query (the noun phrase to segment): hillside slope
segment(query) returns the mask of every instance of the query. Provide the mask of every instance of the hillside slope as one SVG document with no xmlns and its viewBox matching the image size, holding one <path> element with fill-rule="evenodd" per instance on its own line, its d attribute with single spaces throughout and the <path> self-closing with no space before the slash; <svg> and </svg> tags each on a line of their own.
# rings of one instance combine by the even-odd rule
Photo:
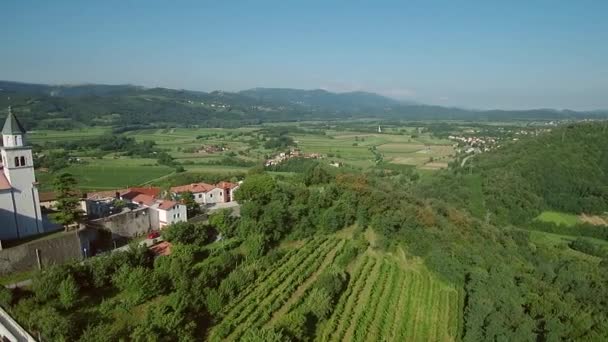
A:
<svg viewBox="0 0 608 342">
<path fill-rule="evenodd" d="M 45 85 L 0 81 L 0 113 L 5 113 L 7 105 L 12 105 L 16 114 L 20 117 L 27 128 L 58 128 L 63 129 L 86 125 L 170 125 L 174 126 L 193 125 L 208 127 L 231 127 L 269 121 L 332 120 L 361 118 L 423 120 L 540 120 L 607 116 L 606 112 L 599 111 L 586 113 L 545 109 L 518 111 L 479 111 L 411 103 L 404 103 L 375 94 L 363 92 L 333 93 L 321 90 L 277 89 L 258 88 L 235 93 L 222 91 L 206 92 L 160 88 L 147 88 L 130 85 Z"/>
</svg>

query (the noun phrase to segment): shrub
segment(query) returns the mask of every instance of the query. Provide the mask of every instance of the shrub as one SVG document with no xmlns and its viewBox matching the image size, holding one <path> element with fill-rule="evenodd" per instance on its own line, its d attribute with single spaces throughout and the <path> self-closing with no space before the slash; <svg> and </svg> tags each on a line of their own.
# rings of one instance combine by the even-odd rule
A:
<svg viewBox="0 0 608 342">
<path fill-rule="evenodd" d="M 58 293 L 60 302 L 65 309 L 69 309 L 73 307 L 76 303 L 78 299 L 79 292 L 79 288 L 74 279 L 70 274 L 69 276 L 62 281 L 59 285 Z"/>
</svg>

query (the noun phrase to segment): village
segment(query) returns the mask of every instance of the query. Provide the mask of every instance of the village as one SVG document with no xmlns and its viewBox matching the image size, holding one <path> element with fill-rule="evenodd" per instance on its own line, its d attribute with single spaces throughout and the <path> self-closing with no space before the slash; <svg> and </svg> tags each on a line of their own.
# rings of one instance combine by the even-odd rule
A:
<svg viewBox="0 0 608 342">
<path fill-rule="evenodd" d="M 55 192 L 39 192 L 34 173 L 34 160 L 31 149 L 27 142 L 26 131 L 13 113 L 9 113 L 2 130 L 3 143 L 0 149 L 2 157 L 0 168 L 0 219 L 3 225 L 0 235 L 0 275 L 25 271 L 35 268 L 41 269 L 45 265 L 61 263 L 74 259 L 83 259 L 121 247 L 134 241 L 149 240 L 150 247 L 159 241 L 160 232 L 169 225 L 190 220 L 204 221 L 209 213 L 222 209 L 228 209 L 238 215 L 238 204 L 235 200 L 235 194 L 241 183 L 222 181 L 214 184 L 192 183 L 163 189 L 154 186 L 136 187 L 81 193 L 72 191 L 77 205 L 78 219 L 68 224 L 60 224 L 51 217 L 57 212 L 61 194 Z"/>
</svg>

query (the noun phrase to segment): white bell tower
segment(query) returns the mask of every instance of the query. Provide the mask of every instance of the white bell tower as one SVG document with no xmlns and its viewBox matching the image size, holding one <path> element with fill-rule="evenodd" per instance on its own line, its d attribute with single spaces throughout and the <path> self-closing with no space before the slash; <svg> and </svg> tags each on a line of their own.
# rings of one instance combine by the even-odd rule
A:
<svg viewBox="0 0 608 342">
<path fill-rule="evenodd" d="M 32 152 L 31 148 L 25 145 L 25 130 L 12 112 L 9 106 L 8 115 L 2 130 L 2 139 L 3 145 L 0 150 L 0 154 L 2 158 L 2 171 L 11 188 L 10 195 L 14 213 L 17 236 L 19 238 L 43 232 L 41 212 L 38 191 L 36 184 Z M 2 202 L 8 201 L 2 198 Z M 0 234 L 0 238 L 5 234 Z"/>
</svg>

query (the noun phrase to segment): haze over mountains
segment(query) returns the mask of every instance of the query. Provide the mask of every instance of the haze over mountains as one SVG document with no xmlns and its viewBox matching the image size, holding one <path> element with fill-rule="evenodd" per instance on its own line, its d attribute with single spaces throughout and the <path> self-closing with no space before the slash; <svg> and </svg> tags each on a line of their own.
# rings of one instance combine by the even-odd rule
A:
<svg viewBox="0 0 608 342">
<path fill-rule="evenodd" d="M 208 92 L 159 88 L 148 88 L 132 85 L 106 85 L 92 84 L 70 85 L 50 85 L 0 81 L 0 107 L 5 108 L 11 104 L 26 126 L 44 128 L 69 128 L 79 125 L 167 124 L 217 126 L 222 127 L 239 124 L 251 124 L 271 121 L 326 120 L 368 118 L 387 120 L 444 120 L 448 119 L 473 120 L 541 120 L 595 118 L 608 116 L 608 111 L 579 111 L 544 109 L 516 110 L 477 110 L 429 105 L 400 101 L 373 93 L 361 92 L 333 93 L 322 89 L 310 90 L 279 88 L 257 88 L 235 92 L 214 91 Z"/>
</svg>

